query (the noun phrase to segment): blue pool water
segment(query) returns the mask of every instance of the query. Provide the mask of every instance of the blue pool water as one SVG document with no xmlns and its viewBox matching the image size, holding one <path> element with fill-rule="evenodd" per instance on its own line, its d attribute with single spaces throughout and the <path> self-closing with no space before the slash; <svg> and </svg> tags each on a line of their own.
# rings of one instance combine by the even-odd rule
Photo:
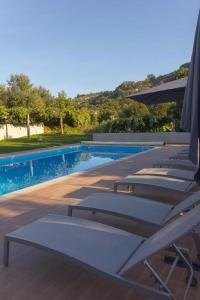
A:
<svg viewBox="0 0 200 300">
<path fill-rule="evenodd" d="M 3 158 L 0 159 L 0 195 L 1 195 L 27 187 L 56 178 L 66 175 L 85 170 L 87 170 L 96 166 L 106 163 L 137 153 L 145 151 L 150 149 L 150 147 L 143 147 L 135 146 L 131 147 L 113 146 L 89 146 L 82 145 L 78 146 L 74 146 L 67 148 L 38 152 L 40 153 L 20 155 Z"/>
</svg>

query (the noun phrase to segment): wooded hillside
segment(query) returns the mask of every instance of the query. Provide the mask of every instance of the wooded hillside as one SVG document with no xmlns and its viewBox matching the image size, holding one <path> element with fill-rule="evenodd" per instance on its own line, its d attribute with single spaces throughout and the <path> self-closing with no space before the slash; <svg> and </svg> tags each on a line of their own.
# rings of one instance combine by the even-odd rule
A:
<svg viewBox="0 0 200 300">
<path fill-rule="evenodd" d="M 60 91 L 55 98 L 47 88 L 34 86 L 26 75 L 22 74 L 12 74 L 8 80 L 6 85 L 0 85 L 0 123 L 26 124 L 29 132 L 29 127 L 31 123 L 43 122 L 49 130 L 59 130 L 63 133 L 76 133 L 95 131 L 111 132 L 144 131 L 164 131 L 179 130 L 179 121 L 180 117 L 181 103 L 169 103 L 147 106 L 127 98 L 128 95 L 144 90 L 162 83 L 181 78 L 187 75 L 189 64 L 186 63 L 173 72 L 163 75 L 157 77 L 151 73 L 142 81 L 126 81 L 121 84 L 113 91 L 104 91 L 82 95 L 78 95 L 71 100 L 64 91 Z"/>
</svg>

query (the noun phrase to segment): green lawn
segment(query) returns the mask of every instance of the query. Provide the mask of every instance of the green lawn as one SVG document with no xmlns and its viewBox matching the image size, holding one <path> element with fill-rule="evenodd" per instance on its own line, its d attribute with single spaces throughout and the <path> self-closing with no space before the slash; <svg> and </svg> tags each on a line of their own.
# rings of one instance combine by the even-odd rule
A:
<svg viewBox="0 0 200 300">
<path fill-rule="evenodd" d="M 83 140 L 91 140 L 91 136 L 89 135 L 70 135 L 48 134 L 45 134 L 41 135 L 37 135 L 31 136 L 31 140 L 25 137 L 19 138 L 0 141 L 0 153 L 6 153 L 19 151 L 30 150 L 40 148 L 46 148 L 55 146 L 59 146 L 69 144 L 77 143 Z"/>
</svg>

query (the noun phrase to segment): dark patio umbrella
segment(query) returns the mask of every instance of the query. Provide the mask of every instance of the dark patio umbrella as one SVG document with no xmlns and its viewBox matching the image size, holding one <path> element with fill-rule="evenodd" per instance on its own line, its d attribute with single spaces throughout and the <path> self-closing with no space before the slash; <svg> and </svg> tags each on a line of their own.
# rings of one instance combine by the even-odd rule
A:
<svg viewBox="0 0 200 300">
<path fill-rule="evenodd" d="M 181 79 L 168 82 L 149 89 L 143 92 L 138 93 L 128 96 L 128 97 L 143 103 L 147 105 L 153 104 L 157 104 L 167 102 L 177 101 L 182 100 L 184 99 L 184 95 L 187 82 L 187 77 L 185 77 Z"/>
<path fill-rule="evenodd" d="M 182 112 L 181 125 L 182 129 L 186 131 L 191 132 L 189 156 L 190 160 L 195 164 L 197 164 L 198 170 L 194 178 L 200 183 L 200 152 L 199 154 L 200 146 L 200 115 L 200 10 L 197 24 L 192 55 L 189 71 L 188 80 L 184 99 Z"/>
</svg>

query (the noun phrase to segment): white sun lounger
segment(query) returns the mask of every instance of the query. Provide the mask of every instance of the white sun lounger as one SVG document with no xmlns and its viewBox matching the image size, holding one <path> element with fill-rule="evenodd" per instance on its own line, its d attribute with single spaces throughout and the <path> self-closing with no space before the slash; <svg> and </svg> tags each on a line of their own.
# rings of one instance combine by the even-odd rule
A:
<svg viewBox="0 0 200 300">
<path fill-rule="evenodd" d="M 176 178 L 148 175 L 140 175 L 134 174 L 136 175 L 130 175 L 124 178 L 119 181 L 116 181 L 114 185 L 114 192 L 117 192 L 119 186 L 127 186 L 129 190 L 129 191 L 133 191 L 134 187 L 138 186 L 142 186 L 151 187 L 161 188 L 165 190 L 170 190 L 182 192 L 187 192 L 197 185 L 196 182 L 192 181 L 184 180 Z"/>
<path fill-rule="evenodd" d="M 140 175 L 150 175 L 167 177 L 171 177 L 186 180 L 191 181 L 195 180 L 194 179 L 195 172 L 193 171 L 177 169 L 167 168 L 144 168 L 135 173 L 135 174 Z"/>
<path fill-rule="evenodd" d="M 191 264 L 184 254 L 183 250 L 175 245 L 176 241 L 199 225 L 200 205 L 196 207 L 159 230 L 153 235 L 147 239 L 141 236 L 133 234 L 102 224 L 83 219 L 58 215 L 50 215 L 34 222 L 6 235 L 4 241 L 4 265 L 8 267 L 9 257 L 9 246 L 10 242 L 20 243 L 30 246 L 47 250 L 62 255 L 68 260 L 98 274 L 111 279 L 122 285 L 151 298 L 159 300 L 174 300 L 176 299 L 168 285 L 169 280 L 179 260 L 182 259 L 188 270 L 188 278 L 182 299 L 186 299 L 189 289 L 194 277 L 193 269 Z M 148 258 L 160 251 L 170 247 L 178 254 L 165 280 L 163 280 L 158 273 L 149 262 Z M 156 281 L 158 288 L 149 286 L 127 278 L 130 271 L 133 272 L 136 265 L 142 262 Z"/>
<path fill-rule="evenodd" d="M 196 171 L 197 167 L 189 160 L 167 159 L 156 163 L 153 165 L 154 167 L 165 168 L 170 168 L 181 169 L 185 170 Z"/>
</svg>

